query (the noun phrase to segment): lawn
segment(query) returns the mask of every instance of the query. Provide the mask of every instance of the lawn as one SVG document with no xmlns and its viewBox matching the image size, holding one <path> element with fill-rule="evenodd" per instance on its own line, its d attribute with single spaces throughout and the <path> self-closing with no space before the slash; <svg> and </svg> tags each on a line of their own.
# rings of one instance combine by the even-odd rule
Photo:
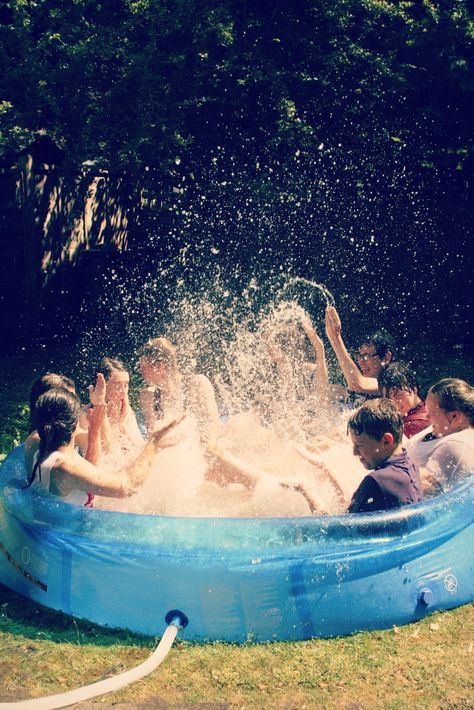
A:
<svg viewBox="0 0 474 710">
<path fill-rule="evenodd" d="M 412 625 L 342 638 L 238 646 L 219 643 L 200 645 L 178 640 L 161 666 L 146 678 L 118 692 L 96 699 L 103 704 L 168 704 L 173 706 L 209 704 L 239 708 L 258 707 L 285 708 L 343 708 L 349 710 L 415 708 L 474 708 L 474 603 L 448 612 L 438 613 Z M 0 586 L 0 701 L 9 701 L 61 692 L 102 679 L 138 665 L 151 653 L 155 640 L 121 631 L 109 631 L 43 608 Z"/>
</svg>

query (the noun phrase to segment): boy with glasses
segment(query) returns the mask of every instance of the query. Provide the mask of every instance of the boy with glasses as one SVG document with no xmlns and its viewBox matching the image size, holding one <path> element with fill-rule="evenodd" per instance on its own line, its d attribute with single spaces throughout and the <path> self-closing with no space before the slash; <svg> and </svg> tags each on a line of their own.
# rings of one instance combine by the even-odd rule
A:
<svg viewBox="0 0 474 710">
<path fill-rule="evenodd" d="M 357 365 L 348 351 L 341 334 L 342 329 L 340 317 L 335 307 L 329 305 L 326 311 L 326 333 L 336 355 L 347 385 L 348 392 L 353 404 L 359 404 L 363 401 L 380 395 L 377 378 L 383 367 L 393 360 L 394 344 L 393 338 L 385 331 L 379 330 L 361 341 L 356 357 Z"/>
</svg>

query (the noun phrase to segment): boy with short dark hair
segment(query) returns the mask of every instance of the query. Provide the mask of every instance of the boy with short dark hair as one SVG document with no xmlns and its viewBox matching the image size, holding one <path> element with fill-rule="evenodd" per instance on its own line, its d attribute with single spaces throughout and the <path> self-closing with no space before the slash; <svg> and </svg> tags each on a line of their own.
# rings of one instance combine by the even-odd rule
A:
<svg viewBox="0 0 474 710">
<path fill-rule="evenodd" d="M 353 495 L 347 513 L 368 512 L 391 509 L 422 500 L 422 485 L 418 469 L 401 444 L 403 435 L 403 420 L 395 403 L 386 398 L 378 398 L 367 402 L 352 413 L 348 421 L 347 430 L 352 439 L 353 453 L 371 473 L 365 476 Z M 325 512 L 325 504 L 318 494 L 320 492 L 299 481 L 293 488 L 305 497 L 313 514 Z M 322 473 L 330 479 L 343 499 L 344 492 L 337 478 L 315 454 L 301 446 L 295 449 Z"/>
<path fill-rule="evenodd" d="M 403 418 L 403 433 L 408 439 L 431 425 L 430 419 L 424 402 L 420 395 L 419 387 L 415 373 L 407 363 L 400 361 L 385 365 L 378 375 L 378 385 L 382 396 L 390 398 L 397 406 Z"/>
<path fill-rule="evenodd" d="M 372 472 L 363 479 L 353 496 L 347 512 L 353 513 L 392 509 L 404 505 L 422 501 L 422 485 L 418 469 L 401 445 L 403 432 L 403 419 L 395 403 L 385 397 L 367 402 L 354 412 L 348 420 L 348 431 L 352 439 L 354 455 L 358 457 L 365 468 Z"/>
</svg>

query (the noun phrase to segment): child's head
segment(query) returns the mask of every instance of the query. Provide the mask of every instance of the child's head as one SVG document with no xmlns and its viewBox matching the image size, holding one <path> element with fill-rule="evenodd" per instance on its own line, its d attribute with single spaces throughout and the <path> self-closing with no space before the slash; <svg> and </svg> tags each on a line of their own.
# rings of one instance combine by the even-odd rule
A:
<svg viewBox="0 0 474 710">
<path fill-rule="evenodd" d="M 387 397 L 394 401 L 403 417 L 420 402 L 418 381 L 415 374 L 408 364 L 399 360 L 398 362 L 390 363 L 382 368 L 378 376 L 378 385 L 383 397 Z"/>
<path fill-rule="evenodd" d="M 33 482 L 42 462 L 48 454 L 56 450 L 61 446 L 67 446 L 76 430 L 80 411 L 80 401 L 75 392 L 65 387 L 60 386 L 46 391 L 37 398 L 34 410 L 34 419 L 40 439 L 37 459 L 27 486 L 30 486 Z"/>
<path fill-rule="evenodd" d="M 35 418 L 41 443 L 46 451 L 52 451 L 63 445 L 67 445 L 76 429 L 78 419 L 80 411 L 80 401 L 75 393 L 63 387 L 58 387 L 49 390 L 38 398 L 35 408 Z"/>
<path fill-rule="evenodd" d="M 140 370 L 146 382 L 152 384 L 159 385 L 163 377 L 168 373 L 177 369 L 177 360 L 176 349 L 168 339 L 164 337 L 158 337 L 148 341 L 141 349 L 139 353 L 139 362 Z"/>
<path fill-rule="evenodd" d="M 54 373 L 46 373 L 36 380 L 32 386 L 30 393 L 30 431 L 37 429 L 37 427 L 34 416 L 36 403 L 40 396 L 52 389 L 60 387 L 67 389 L 71 392 L 75 393 L 75 384 L 73 380 L 63 375 Z"/>
<path fill-rule="evenodd" d="M 120 360 L 116 358 L 103 357 L 100 362 L 97 371 L 104 375 L 106 382 L 106 400 L 108 403 L 117 404 L 128 401 L 129 385 L 130 377 L 124 363 Z"/>
<path fill-rule="evenodd" d="M 376 468 L 394 453 L 401 442 L 403 434 L 403 420 L 396 404 L 387 398 L 380 398 L 367 402 L 353 413 L 348 421 L 348 430 L 352 439 L 354 455 L 358 457 L 366 469 L 372 470 Z"/>
<path fill-rule="evenodd" d="M 360 343 L 358 347 L 356 357 L 360 370 L 364 376 L 369 377 L 377 378 L 382 367 L 393 361 L 394 357 L 395 343 L 393 338 L 390 334 L 383 330 L 379 330 L 364 338 Z"/>
<path fill-rule="evenodd" d="M 474 426 L 474 388 L 465 381 L 455 378 L 443 378 L 429 389 L 426 401 L 427 408 L 432 424 L 433 435 L 440 437 Z"/>
</svg>

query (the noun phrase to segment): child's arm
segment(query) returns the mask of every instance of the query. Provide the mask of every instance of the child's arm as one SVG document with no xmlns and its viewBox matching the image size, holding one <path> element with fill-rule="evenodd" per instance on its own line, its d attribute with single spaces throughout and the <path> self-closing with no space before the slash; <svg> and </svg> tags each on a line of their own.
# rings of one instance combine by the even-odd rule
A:
<svg viewBox="0 0 474 710">
<path fill-rule="evenodd" d="M 91 463 L 79 457 L 64 457 L 52 471 L 52 475 L 56 478 L 60 477 L 64 481 L 68 482 L 71 486 L 87 492 L 112 497 L 126 497 L 135 493 L 145 480 L 149 474 L 156 455 L 159 450 L 173 444 L 174 440 L 166 436 L 184 417 L 180 417 L 164 424 L 152 434 L 149 440 L 139 455 L 135 460 L 116 472 L 112 473 L 105 472 Z"/>
<path fill-rule="evenodd" d="M 323 342 L 317 333 L 307 313 L 304 312 L 301 316 L 301 324 L 313 348 L 316 357 L 315 368 L 313 374 L 313 378 L 317 391 L 323 396 L 327 396 L 329 388 L 329 378 L 325 354 L 325 350 Z"/>
<path fill-rule="evenodd" d="M 348 390 L 368 394 L 378 394 L 379 392 L 377 379 L 363 376 L 347 349 L 341 335 L 341 323 L 339 315 L 333 306 L 328 306 L 326 310 L 326 330 L 328 338 L 335 353 L 347 384 Z"/>
</svg>

